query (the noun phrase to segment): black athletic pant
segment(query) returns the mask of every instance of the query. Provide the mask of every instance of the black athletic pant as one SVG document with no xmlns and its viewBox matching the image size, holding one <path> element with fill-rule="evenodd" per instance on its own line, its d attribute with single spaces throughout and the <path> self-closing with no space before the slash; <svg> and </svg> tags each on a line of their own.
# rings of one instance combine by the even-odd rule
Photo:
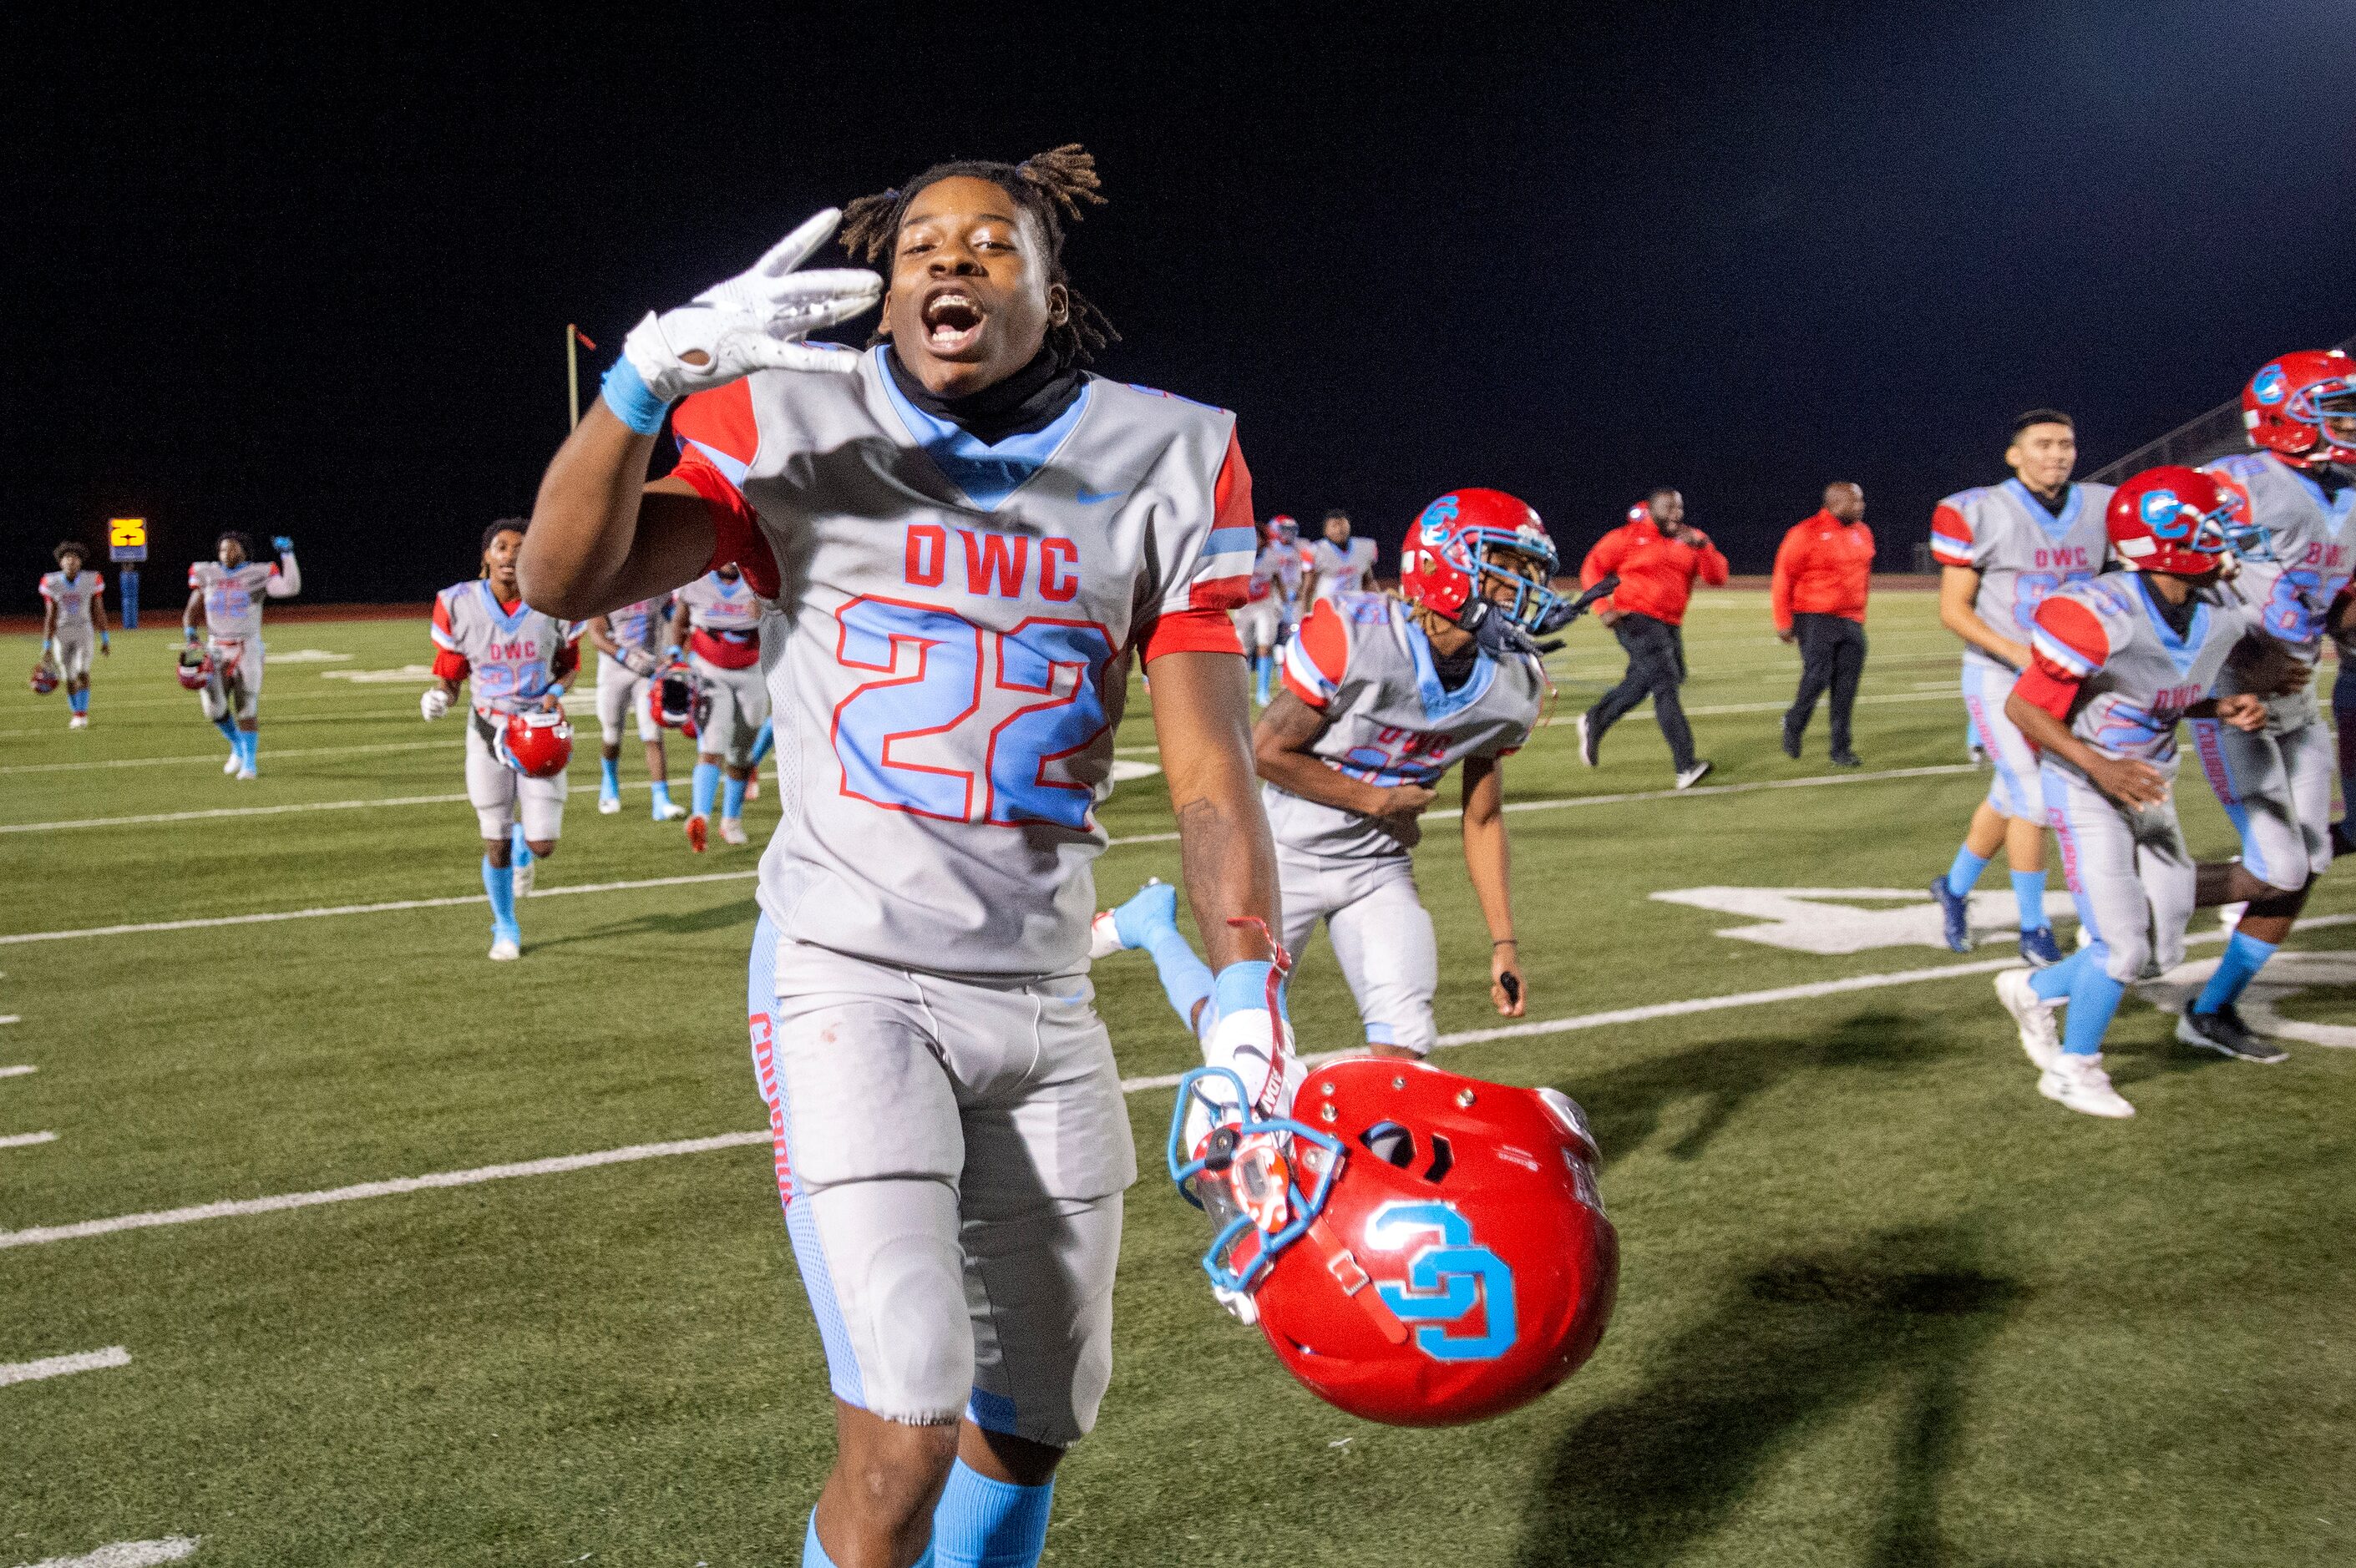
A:
<svg viewBox="0 0 2356 1568">
<path fill-rule="evenodd" d="M 1632 613 L 1622 615 L 1612 629 L 1630 658 L 1625 677 L 1589 710 L 1590 731 L 1599 741 L 1603 732 L 1648 696 L 1653 699 L 1655 715 L 1679 773 L 1690 769 L 1696 763 L 1693 739 L 1676 692 L 1687 673 L 1680 628 L 1647 615 Z"/>
<path fill-rule="evenodd" d="M 1786 733 L 1795 737 L 1804 733 L 1818 698 L 1830 688 L 1830 750 L 1836 756 L 1851 751 L 1851 722 L 1853 707 L 1868 645 L 1863 625 L 1844 616 L 1818 613 L 1794 613 L 1793 621 L 1804 663 L 1796 697 L 1783 721 Z"/>
</svg>

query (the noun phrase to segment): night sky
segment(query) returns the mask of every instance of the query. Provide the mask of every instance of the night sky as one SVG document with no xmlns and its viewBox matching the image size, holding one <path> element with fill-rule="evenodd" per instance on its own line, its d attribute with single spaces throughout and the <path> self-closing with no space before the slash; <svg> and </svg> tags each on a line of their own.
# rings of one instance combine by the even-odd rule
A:
<svg viewBox="0 0 2356 1568">
<path fill-rule="evenodd" d="M 1014 158 L 1072 139 L 1096 152 L 1110 201 L 1075 231 L 1067 264 L 1125 335 L 1097 368 L 1236 410 L 1262 515 L 1346 507 L 1386 549 L 1430 496 L 1470 484 L 1520 493 L 1573 557 L 1652 483 L 1675 483 L 1740 570 L 1760 571 L 1828 478 L 1863 483 L 1888 569 L 1905 569 L 1938 496 L 1996 476 L 2008 416 L 2040 402 L 2076 412 L 2089 469 L 2229 396 L 2263 358 L 2356 334 L 2356 17 L 2343 0 L 2191 5 L 2082 3 L 2042 6 L 1613 6 L 1609 18 L 1510 33 L 1456 5 L 1387 24 L 1365 7 L 1162 27 L 1118 19 L 1131 6 L 1072 6 L 1062 20 L 1004 9 L 846 6 L 813 20 L 759 6 L 720 23 L 659 8 L 626 28 L 587 16 L 440 30 L 322 7 L 293 32 L 244 21 L 179 34 L 82 15 L 54 41 L 15 28 L 5 91 L 9 351 L 0 357 L 0 611 L 27 612 L 51 542 L 142 512 L 155 529 L 146 605 L 177 618 L 179 569 L 226 526 L 297 537 L 313 601 L 416 600 L 472 571 L 481 526 L 523 509 L 565 425 L 562 333 L 576 319 L 602 350 L 584 359 L 584 399 L 632 321 L 741 269 L 810 210 L 885 187 L 951 155 Z"/>
</svg>

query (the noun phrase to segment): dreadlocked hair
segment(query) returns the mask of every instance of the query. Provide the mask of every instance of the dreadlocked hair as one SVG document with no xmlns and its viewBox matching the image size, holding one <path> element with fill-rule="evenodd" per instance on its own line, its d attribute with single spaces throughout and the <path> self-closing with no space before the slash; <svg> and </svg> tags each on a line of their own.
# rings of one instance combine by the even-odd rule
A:
<svg viewBox="0 0 2356 1568">
<path fill-rule="evenodd" d="M 1006 191 L 1037 223 L 1046 240 L 1050 284 L 1063 286 L 1068 302 L 1065 321 L 1049 325 L 1044 342 L 1062 366 L 1089 362 L 1095 352 L 1120 337 L 1102 311 L 1071 286 L 1062 259 L 1066 223 L 1081 220 L 1084 204 L 1104 205 L 1093 156 L 1077 143 L 1065 144 L 1012 165 L 996 161 L 956 160 L 934 165 L 901 187 L 857 198 L 846 205 L 840 232 L 841 244 L 851 257 L 873 264 L 884 259 L 894 244 L 911 202 L 926 187 L 946 178 L 969 177 L 988 181 Z M 870 344 L 885 337 L 880 325 Z"/>
</svg>

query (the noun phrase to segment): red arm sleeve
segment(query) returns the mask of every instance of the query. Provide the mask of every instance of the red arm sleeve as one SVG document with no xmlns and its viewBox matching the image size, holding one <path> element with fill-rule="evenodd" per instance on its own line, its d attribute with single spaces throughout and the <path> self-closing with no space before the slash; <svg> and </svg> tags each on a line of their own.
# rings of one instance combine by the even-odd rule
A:
<svg viewBox="0 0 2356 1568">
<path fill-rule="evenodd" d="M 1590 587 L 1616 570 L 1624 554 L 1624 542 L 1621 530 L 1616 528 L 1601 538 L 1587 554 L 1581 564 L 1580 577 L 1582 589 Z"/>
<path fill-rule="evenodd" d="M 2058 674 L 2040 660 L 2018 678 L 2013 688 L 2025 701 L 2049 713 L 2065 724 L 2069 721 L 2072 707 L 2079 692 L 2080 681 Z"/>
<path fill-rule="evenodd" d="M 1790 630 L 1793 623 L 1792 594 L 1794 578 L 1805 547 L 1802 527 L 1794 527 L 1783 537 L 1773 561 L 1771 583 L 1771 616 L 1779 635 Z"/>
<path fill-rule="evenodd" d="M 1730 581 L 1730 570 L 1727 558 L 1705 537 L 1704 542 L 1697 556 L 1697 560 L 1700 580 L 1708 586 L 1723 586 Z"/>
<path fill-rule="evenodd" d="M 433 673 L 435 678 L 455 685 L 466 680 L 470 673 L 470 663 L 465 656 L 450 649 L 437 649 L 433 667 Z"/>
<path fill-rule="evenodd" d="M 1231 617 L 1226 611 L 1203 609 L 1168 613 L 1159 616 L 1147 631 L 1141 646 L 1141 663 L 1147 665 L 1166 654 L 1184 652 L 1215 652 L 1241 656 L 1243 651 Z"/>
<path fill-rule="evenodd" d="M 710 571 L 730 564 L 737 565 L 755 592 L 766 598 L 776 599 L 781 589 L 780 575 L 766 539 L 760 531 L 756 516 L 734 483 L 703 454 L 691 448 L 674 467 L 670 475 L 691 485 L 704 500 L 714 529 L 714 549 L 705 569 Z"/>
</svg>

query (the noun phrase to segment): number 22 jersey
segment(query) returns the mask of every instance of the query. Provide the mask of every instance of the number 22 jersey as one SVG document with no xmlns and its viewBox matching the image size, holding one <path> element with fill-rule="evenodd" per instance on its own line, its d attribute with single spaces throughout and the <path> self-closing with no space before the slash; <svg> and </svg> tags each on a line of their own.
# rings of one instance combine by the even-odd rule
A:
<svg viewBox="0 0 2356 1568">
<path fill-rule="evenodd" d="M 1091 376 L 1053 424 L 991 445 L 909 403 L 884 361 L 889 346 L 871 350 L 848 376 L 769 371 L 684 400 L 673 414 L 683 478 L 709 502 L 720 539 L 713 564 L 734 560 L 774 612 L 760 638 L 775 720 L 783 818 L 761 864 L 760 901 L 783 937 L 897 966 L 962 976 L 1036 977 L 1081 971 L 1095 900 L 1090 864 L 1107 842 L 1093 808 L 1108 786 L 1130 654 L 1240 650 L 1226 613 L 1244 602 L 1257 545 L 1247 471 L 1226 411 Z"/>
</svg>

